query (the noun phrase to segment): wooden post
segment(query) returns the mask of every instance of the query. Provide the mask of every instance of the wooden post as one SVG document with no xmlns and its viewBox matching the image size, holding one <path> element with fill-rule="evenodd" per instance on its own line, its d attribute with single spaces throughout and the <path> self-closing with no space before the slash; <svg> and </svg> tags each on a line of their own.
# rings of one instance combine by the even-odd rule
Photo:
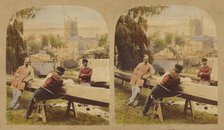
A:
<svg viewBox="0 0 224 130">
<path fill-rule="evenodd" d="M 37 101 L 36 105 L 37 104 L 36 118 L 35 121 L 38 121 L 40 119 L 44 122 L 42 123 L 46 123 L 47 122 L 46 115 L 46 102 L 44 101 Z"/>
<path fill-rule="evenodd" d="M 69 115 L 69 112 L 72 111 L 74 115 L 75 118 L 77 118 L 77 114 L 76 114 L 74 105 L 73 101 L 69 100 L 68 101 L 67 110 L 66 111 L 66 115 Z"/>
<path fill-rule="evenodd" d="M 193 115 L 193 108 L 192 104 L 190 100 L 186 99 L 185 101 L 184 110 L 185 115 L 187 112 L 187 110 L 190 110 L 192 117 Z"/>
<path fill-rule="evenodd" d="M 152 119 L 156 116 L 158 116 L 160 121 L 163 122 L 163 116 L 162 112 L 161 103 L 160 99 L 158 99 L 154 101 L 153 111 L 152 118 Z"/>
</svg>

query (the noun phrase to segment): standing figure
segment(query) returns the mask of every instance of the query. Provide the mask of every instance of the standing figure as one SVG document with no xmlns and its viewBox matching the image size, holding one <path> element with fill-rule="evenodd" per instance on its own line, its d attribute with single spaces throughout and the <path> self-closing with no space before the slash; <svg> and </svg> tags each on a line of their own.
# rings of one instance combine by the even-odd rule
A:
<svg viewBox="0 0 224 130">
<path fill-rule="evenodd" d="M 24 89 L 25 89 L 25 87 L 28 83 L 30 81 L 34 78 L 34 73 L 33 69 L 30 65 L 30 60 L 27 58 L 25 58 L 24 63 L 24 65 L 20 66 L 16 71 L 13 77 L 11 85 L 13 93 L 13 98 L 9 109 L 14 110 L 20 109 L 19 108 L 20 104 L 19 103 L 20 98 Z"/>
<path fill-rule="evenodd" d="M 177 64 L 176 63 L 174 70 L 168 73 L 165 73 L 162 78 L 162 79 L 159 84 L 156 85 L 151 91 L 151 92 L 148 97 L 145 103 L 144 108 L 142 112 L 143 116 L 148 112 L 150 105 L 153 99 L 159 99 L 165 97 L 171 97 L 179 94 L 179 91 L 183 90 L 179 87 L 180 81 L 180 77 L 179 75 L 183 68 L 181 65 Z"/>
<path fill-rule="evenodd" d="M 138 96 L 143 85 L 145 80 L 146 80 L 150 77 L 152 76 L 153 72 L 154 71 L 152 66 L 149 62 L 149 58 L 147 54 L 145 54 L 143 60 L 143 62 L 138 64 L 134 70 L 132 75 L 131 78 L 130 83 L 132 87 L 132 95 L 130 99 L 129 100 L 128 105 L 132 106 L 136 106 L 138 103 Z"/>
<path fill-rule="evenodd" d="M 201 79 L 200 80 L 199 82 L 202 84 L 206 85 L 210 85 L 211 77 L 212 68 L 211 67 L 207 65 L 207 58 L 202 58 L 202 66 L 199 68 L 197 76 Z"/>
<path fill-rule="evenodd" d="M 54 72 L 50 72 L 45 79 L 42 85 L 36 90 L 35 91 L 32 98 L 29 103 L 26 113 L 24 116 L 25 119 L 28 119 L 32 112 L 35 101 L 36 100 L 44 100 L 55 99 L 61 97 L 64 92 L 65 94 L 65 90 L 62 88 L 63 84 L 63 79 L 61 77 L 64 73 L 65 69 L 62 67 L 58 66 Z"/>
<path fill-rule="evenodd" d="M 91 68 L 88 67 L 88 60 L 87 59 L 83 59 L 82 61 L 83 67 L 80 69 L 79 76 L 78 76 L 80 84 L 86 86 L 91 86 L 91 77 L 93 72 Z"/>
</svg>

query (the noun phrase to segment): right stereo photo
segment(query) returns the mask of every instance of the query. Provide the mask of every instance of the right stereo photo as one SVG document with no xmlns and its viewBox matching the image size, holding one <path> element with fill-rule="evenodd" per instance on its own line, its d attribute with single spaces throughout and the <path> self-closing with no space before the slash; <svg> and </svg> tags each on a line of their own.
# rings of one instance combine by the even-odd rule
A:
<svg viewBox="0 0 224 130">
<path fill-rule="evenodd" d="M 122 13 L 117 22 L 115 31 L 114 54 L 114 71 L 115 93 L 115 116 L 116 124 L 205 124 L 217 124 L 218 120 L 218 93 L 217 62 L 218 56 L 216 28 L 213 20 L 210 15 L 201 9 L 189 6 L 170 5 L 166 6 L 160 5 L 155 6 L 149 5 L 132 8 Z"/>
</svg>

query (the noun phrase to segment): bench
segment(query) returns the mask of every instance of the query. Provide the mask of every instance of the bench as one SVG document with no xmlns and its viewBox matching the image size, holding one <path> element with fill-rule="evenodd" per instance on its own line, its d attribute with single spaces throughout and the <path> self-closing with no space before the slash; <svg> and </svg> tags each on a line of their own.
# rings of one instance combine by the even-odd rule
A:
<svg viewBox="0 0 224 130">
<path fill-rule="evenodd" d="M 190 111 L 191 115 L 193 115 L 193 110 L 191 101 L 199 102 L 208 104 L 213 105 L 218 105 L 218 90 L 217 86 L 208 86 L 195 83 L 188 82 L 184 82 L 180 84 L 180 86 L 183 90 L 179 96 L 178 97 L 185 99 L 184 112 L 185 113 L 187 113 L 187 111 Z M 129 82 L 131 77 L 131 73 L 127 72 L 124 72 L 120 70 L 115 70 L 114 73 L 114 77 L 118 79 L 122 80 L 122 86 L 124 82 L 124 81 Z M 153 78 L 146 81 L 145 85 L 143 86 L 150 89 L 154 86 L 158 83 L 159 83 L 161 77 L 157 76 L 153 76 Z"/>
</svg>

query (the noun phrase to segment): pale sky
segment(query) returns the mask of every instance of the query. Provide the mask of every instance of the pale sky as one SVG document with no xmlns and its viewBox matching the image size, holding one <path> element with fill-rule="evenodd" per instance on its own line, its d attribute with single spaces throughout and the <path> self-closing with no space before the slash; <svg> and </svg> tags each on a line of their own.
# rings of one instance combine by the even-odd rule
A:
<svg viewBox="0 0 224 130">
<path fill-rule="evenodd" d="M 49 28 L 63 28 L 64 26 L 64 18 L 68 17 L 69 16 L 74 19 L 77 17 L 78 19 L 78 28 L 91 28 L 92 31 L 94 30 L 92 29 L 99 30 L 101 31 L 97 33 L 105 34 L 103 33 L 108 33 L 107 26 L 104 19 L 99 13 L 92 9 L 87 8 L 78 6 L 45 6 L 41 8 L 41 9 L 37 14 L 35 18 L 27 20 L 24 21 L 24 28 L 27 29 Z M 97 32 L 92 32 L 94 33 L 96 33 Z"/>
<path fill-rule="evenodd" d="M 94 35 L 98 33 L 101 34 L 108 33 L 107 26 L 104 20 L 104 19 L 99 13 L 92 9 L 78 6 L 43 6 L 34 19 L 25 20 L 24 23 L 24 30 L 28 29 L 49 28 L 63 28 L 64 24 L 64 18 L 68 16 L 72 17 L 73 19 L 78 18 L 78 27 L 80 28 L 84 28 L 86 29 L 83 31 L 78 31 L 81 33 L 83 32 L 83 35 Z M 180 26 L 188 25 L 190 15 L 191 16 L 195 16 L 199 18 L 203 15 L 203 20 L 204 32 L 210 35 L 216 36 L 215 24 L 214 23 L 211 17 L 204 11 L 198 8 L 197 8 L 190 6 L 185 6 L 173 5 L 166 8 L 168 9 L 163 10 L 161 14 L 160 15 L 156 15 L 148 19 L 150 25 L 161 25 L 165 26 L 170 25 L 182 25 Z M 85 28 L 91 28 L 89 30 Z"/>
<path fill-rule="evenodd" d="M 161 25 L 165 26 L 170 25 L 180 25 L 184 26 L 185 25 L 189 25 L 189 17 L 196 17 L 200 19 L 202 15 L 203 19 L 204 34 L 205 33 L 207 33 L 211 35 L 216 36 L 216 31 L 214 22 L 210 15 L 204 11 L 198 8 L 190 6 L 182 6 L 176 5 L 172 5 L 162 11 L 160 15 L 156 15 L 151 17 L 150 16 L 148 20 L 150 25 Z"/>
<path fill-rule="evenodd" d="M 206 12 L 198 8 L 192 6 L 188 6 L 174 5 L 170 5 L 169 7 L 162 11 L 160 15 L 154 16 L 154 18 L 167 19 L 171 19 L 175 20 L 177 19 L 184 20 L 188 19 L 189 16 L 199 16 L 199 18 L 202 14 L 203 17 L 210 17 Z"/>
</svg>

